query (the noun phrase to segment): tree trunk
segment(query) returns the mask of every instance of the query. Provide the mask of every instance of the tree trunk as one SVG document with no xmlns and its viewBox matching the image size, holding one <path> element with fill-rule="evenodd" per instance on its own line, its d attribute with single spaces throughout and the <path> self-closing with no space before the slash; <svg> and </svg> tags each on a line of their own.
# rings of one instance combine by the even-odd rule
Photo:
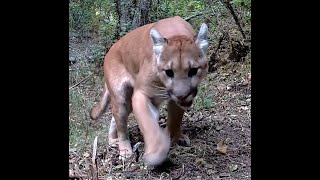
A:
<svg viewBox="0 0 320 180">
<path fill-rule="evenodd" d="M 118 39 L 128 32 L 141 26 L 149 23 L 150 21 L 149 17 L 149 13 L 151 6 L 151 2 L 148 0 L 117 0 L 115 1 L 116 5 L 116 10 L 118 17 L 118 24 L 116 38 Z"/>
<path fill-rule="evenodd" d="M 150 23 L 149 12 L 150 8 L 151 10 L 152 1 L 146 0 L 141 0 L 141 12 L 140 10 L 141 14 L 141 17 L 140 26 Z"/>
<path fill-rule="evenodd" d="M 116 8 L 117 20 L 118 24 L 117 22 L 116 33 L 115 38 L 118 39 L 120 39 L 121 25 L 121 13 L 120 6 L 120 2 L 119 0 L 115 0 Z"/>
</svg>

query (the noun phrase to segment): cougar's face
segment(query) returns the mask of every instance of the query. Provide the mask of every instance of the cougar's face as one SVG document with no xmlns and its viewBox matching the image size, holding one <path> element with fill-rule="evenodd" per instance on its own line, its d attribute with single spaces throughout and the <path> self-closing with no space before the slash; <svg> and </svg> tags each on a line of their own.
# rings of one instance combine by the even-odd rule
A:
<svg viewBox="0 0 320 180">
<path fill-rule="evenodd" d="M 192 104 L 193 100 L 197 94 L 199 85 L 201 81 L 206 75 L 208 71 L 208 67 L 206 55 L 208 44 L 206 39 L 206 35 L 207 29 L 206 25 L 202 25 L 198 36 L 192 39 L 185 36 L 175 36 L 168 39 L 162 38 L 163 43 L 159 46 L 159 44 L 154 44 L 154 49 L 157 61 L 157 68 L 159 77 L 162 82 L 165 86 L 167 95 L 173 100 L 181 107 L 184 109 L 188 109 Z M 160 35 L 159 39 L 162 37 L 158 32 L 151 32 L 151 37 Z M 155 41 L 153 37 L 154 43 Z"/>
<path fill-rule="evenodd" d="M 192 104 L 193 100 L 197 94 L 199 85 L 201 81 L 207 73 L 208 66 L 207 65 L 207 61 L 205 55 L 201 51 L 195 44 L 188 41 L 181 45 L 180 47 L 175 45 L 165 47 L 162 57 L 163 63 L 158 64 L 158 72 L 160 79 L 166 88 L 168 94 L 171 99 L 175 101 L 178 105 L 185 109 L 189 108 Z"/>
</svg>

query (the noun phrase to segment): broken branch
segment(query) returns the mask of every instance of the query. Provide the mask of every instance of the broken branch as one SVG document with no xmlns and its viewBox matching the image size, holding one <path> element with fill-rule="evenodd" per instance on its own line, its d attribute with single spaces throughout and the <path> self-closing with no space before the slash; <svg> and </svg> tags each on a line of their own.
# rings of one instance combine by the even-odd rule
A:
<svg viewBox="0 0 320 180">
<path fill-rule="evenodd" d="M 92 77 L 93 73 L 89 75 L 77 83 L 73 85 L 70 87 L 69 86 L 69 90 L 77 86 L 87 80 L 91 77 Z"/>
<path fill-rule="evenodd" d="M 225 3 L 226 8 L 229 10 L 235 21 L 237 25 L 238 26 L 241 33 L 244 39 L 246 39 L 245 33 L 244 32 L 241 26 L 238 18 L 235 12 L 233 7 L 232 6 L 230 2 L 230 0 L 221 0 L 224 5 Z"/>
</svg>

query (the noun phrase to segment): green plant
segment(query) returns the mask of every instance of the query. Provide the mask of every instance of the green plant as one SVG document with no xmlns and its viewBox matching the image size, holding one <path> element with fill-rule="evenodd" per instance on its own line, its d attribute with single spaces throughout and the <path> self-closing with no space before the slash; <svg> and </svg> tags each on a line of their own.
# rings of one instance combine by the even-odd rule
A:
<svg viewBox="0 0 320 180">
<path fill-rule="evenodd" d="M 243 9 L 244 19 L 247 23 L 250 23 L 251 21 L 251 0 L 232 0 L 231 3 L 232 4 L 240 10 Z"/>
<path fill-rule="evenodd" d="M 199 91 L 197 96 L 196 96 L 194 105 L 195 109 L 199 110 L 204 109 L 210 109 L 212 108 L 214 104 L 213 100 L 213 96 L 212 94 L 208 94 L 206 86 L 207 86 L 206 84 L 202 82 L 199 87 Z"/>
</svg>

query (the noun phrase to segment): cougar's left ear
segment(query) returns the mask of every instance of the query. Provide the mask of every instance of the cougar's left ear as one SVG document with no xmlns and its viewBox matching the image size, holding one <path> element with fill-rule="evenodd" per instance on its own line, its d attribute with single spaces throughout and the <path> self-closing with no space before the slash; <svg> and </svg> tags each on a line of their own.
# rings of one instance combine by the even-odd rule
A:
<svg viewBox="0 0 320 180">
<path fill-rule="evenodd" d="M 208 28 L 206 24 L 204 23 L 202 24 L 197 36 L 196 41 L 197 46 L 202 50 L 205 55 L 207 54 L 208 46 L 208 42 L 207 38 Z"/>
<path fill-rule="evenodd" d="M 159 31 L 154 28 L 152 28 L 150 32 L 150 34 L 153 44 L 153 50 L 158 57 L 160 56 L 163 50 L 164 45 L 167 43 L 167 39 L 162 36 L 159 32 Z"/>
</svg>

